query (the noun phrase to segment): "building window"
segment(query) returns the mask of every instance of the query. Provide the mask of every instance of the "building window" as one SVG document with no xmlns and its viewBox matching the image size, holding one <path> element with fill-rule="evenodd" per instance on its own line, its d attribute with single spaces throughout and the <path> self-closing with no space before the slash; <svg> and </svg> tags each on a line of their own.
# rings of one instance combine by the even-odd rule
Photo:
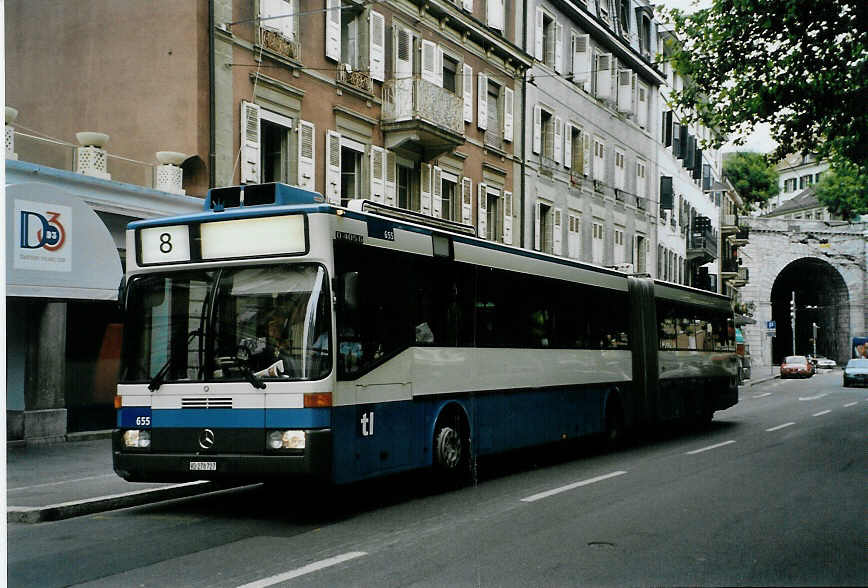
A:
<svg viewBox="0 0 868 588">
<path fill-rule="evenodd" d="M 417 187 L 417 177 L 419 174 L 411 167 L 399 163 L 397 166 L 397 172 L 396 176 L 397 182 L 397 191 L 398 207 L 410 210 L 420 211 L 420 196 Z"/>
<path fill-rule="evenodd" d="M 445 53 L 443 56 L 443 68 L 442 72 L 443 88 L 455 94 L 458 92 L 457 81 L 459 66 L 459 62 Z"/>
<path fill-rule="evenodd" d="M 605 181 L 605 146 L 602 140 L 595 137 L 594 140 L 593 176 L 594 180 L 601 181 Z"/>
<path fill-rule="evenodd" d="M 458 191 L 458 181 L 457 177 L 445 172 L 441 172 L 441 215 L 442 219 L 461 222 L 461 202 Z"/>
<path fill-rule="evenodd" d="M 624 243 L 624 227 L 616 227 L 614 231 L 614 261 L 615 265 L 622 264 L 625 262 L 626 255 Z"/>
<path fill-rule="evenodd" d="M 578 212 L 570 211 L 568 217 L 568 256 L 574 259 L 578 259 L 580 254 L 580 236 L 581 218 Z"/>
<path fill-rule="evenodd" d="M 625 190 L 626 179 L 625 156 L 623 152 L 615 149 L 615 156 L 614 187 L 619 190 Z"/>
<path fill-rule="evenodd" d="M 292 127 L 292 119 L 261 109 L 260 113 L 261 141 L 260 164 L 261 174 L 260 181 L 264 183 L 269 182 L 289 182 L 290 142 Z"/>
<path fill-rule="evenodd" d="M 602 222 L 594 221 L 592 229 L 592 259 L 593 263 L 600 265 L 603 263 L 604 242 L 604 226 Z"/>
<path fill-rule="evenodd" d="M 628 38 L 630 33 L 630 14 L 629 10 L 630 0 L 617 0 L 618 6 L 618 17 L 620 29 L 620 33 L 623 37 Z"/>
<path fill-rule="evenodd" d="M 543 62 L 550 67 L 555 67 L 556 39 L 556 20 L 548 14 L 543 11 Z"/>
<path fill-rule="evenodd" d="M 570 124 L 569 128 L 571 129 L 570 136 L 566 139 L 569 141 L 571 150 L 570 156 L 570 163 L 573 174 L 580 175 L 583 173 L 584 158 L 582 144 L 582 130 Z"/>
<path fill-rule="evenodd" d="M 349 200 L 361 198 L 363 151 L 359 151 L 352 147 L 341 145 L 341 199 L 342 205 L 346 205 Z"/>
<path fill-rule="evenodd" d="M 502 214 L 500 198 L 500 192 L 494 189 L 488 187 L 486 197 L 486 228 L 487 232 L 486 239 L 493 241 L 502 241 Z"/>
<path fill-rule="evenodd" d="M 636 185 L 636 194 L 639 198 L 644 199 L 647 197 L 646 165 L 644 161 L 637 160 L 636 168 L 637 172 Z"/>
<path fill-rule="evenodd" d="M 649 16 L 643 12 L 638 22 L 639 26 L 638 28 L 639 36 L 639 46 L 641 54 L 645 57 L 650 57 L 651 53 L 651 21 Z"/>
<path fill-rule="evenodd" d="M 545 110 L 541 110 L 541 141 L 542 139 L 541 152 L 542 156 L 550 160 L 554 161 L 554 137 L 555 131 L 554 116 L 549 112 Z"/>
</svg>

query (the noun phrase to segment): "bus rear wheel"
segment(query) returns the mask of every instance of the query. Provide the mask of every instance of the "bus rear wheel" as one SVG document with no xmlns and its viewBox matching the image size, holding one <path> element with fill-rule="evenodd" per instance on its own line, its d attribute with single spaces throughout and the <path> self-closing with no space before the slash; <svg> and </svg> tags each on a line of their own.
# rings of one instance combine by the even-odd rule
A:
<svg viewBox="0 0 868 588">
<path fill-rule="evenodd" d="M 469 474 L 470 448 L 468 430 L 461 415 L 456 413 L 440 416 L 435 428 L 433 440 L 433 462 L 435 471 L 442 480 L 452 482 L 460 482 Z"/>
</svg>

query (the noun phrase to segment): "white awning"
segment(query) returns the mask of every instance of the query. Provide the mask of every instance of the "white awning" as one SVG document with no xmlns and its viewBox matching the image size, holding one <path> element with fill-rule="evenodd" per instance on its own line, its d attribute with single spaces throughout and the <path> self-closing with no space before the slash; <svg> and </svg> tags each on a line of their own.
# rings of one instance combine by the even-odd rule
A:
<svg viewBox="0 0 868 588">
<path fill-rule="evenodd" d="M 122 267 L 117 249 L 109 230 L 95 212 L 79 197 L 47 184 L 39 183 L 20 183 L 6 186 L 5 194 L 6 218 L 6 296 L 71 299 L 116 300 L 122 275 Z"/>
</svg>

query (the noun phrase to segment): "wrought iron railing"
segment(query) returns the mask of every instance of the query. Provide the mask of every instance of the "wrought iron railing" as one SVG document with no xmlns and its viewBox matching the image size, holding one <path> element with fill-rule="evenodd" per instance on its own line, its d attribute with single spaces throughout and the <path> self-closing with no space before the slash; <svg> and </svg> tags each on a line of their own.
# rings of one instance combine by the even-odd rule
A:
<svg viewBox="0 0 868 588">
<path fill-rule="evenodd" d="M 456 134 L 464 135 L 463 100 L 451 92 L 419 77 L 388 80 L 383 87 L 382 121 L 387 123 L 420 120 Z"/>
<path fill-rule="evenodd" d="M 337 81 L 346 84 L 369 94 L 373 94 L 373 84 L 371 76 L 367 72 L 359 71 L 353 71 L 351 67 L 346 64 L 338 65 L 337 72 Z"/>
<path fill-rule="evenodd" d="M 300 43 L 293 39 L 288 38 L 277 32 L 267 29 L 261 28 L 260 31 L 262 46 L 266 49 L 287 58 L 299 61 L 301 58 L 300 51 L 301 47 Z"/>
</svg>

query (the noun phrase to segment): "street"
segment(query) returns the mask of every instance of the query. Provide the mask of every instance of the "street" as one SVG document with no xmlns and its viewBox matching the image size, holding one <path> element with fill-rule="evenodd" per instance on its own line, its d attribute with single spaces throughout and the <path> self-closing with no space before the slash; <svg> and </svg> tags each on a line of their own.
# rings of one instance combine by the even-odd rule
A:
<svg viewBox="0 0 868 588">
<path fill-rule="evenodd" d="M 805 380 L 774 380 L 740 390 L 740 403 L 718 414 L 708 429 L 655 434 L 617 452 L 600 453 L 585 445 L 512 454 L 481 462 L 474 484 L 455 490 L 432 488 L 426 475 L 414 474 L 357 485 L 321 496 L 299 493 L 292 483 L 277 487 L 253 486 L 57 522 L 8 526 L 8 580 L 10 586 L 267 586 L 280 584 L 304 586 L 407 586 L 848 585 L 868 584 L 868 558 L 864 557 L 868 532 L 868 454 L 864 437 L 868 426 L 868 389 L 842 388 L 840 369 Z"/>
</svg>

